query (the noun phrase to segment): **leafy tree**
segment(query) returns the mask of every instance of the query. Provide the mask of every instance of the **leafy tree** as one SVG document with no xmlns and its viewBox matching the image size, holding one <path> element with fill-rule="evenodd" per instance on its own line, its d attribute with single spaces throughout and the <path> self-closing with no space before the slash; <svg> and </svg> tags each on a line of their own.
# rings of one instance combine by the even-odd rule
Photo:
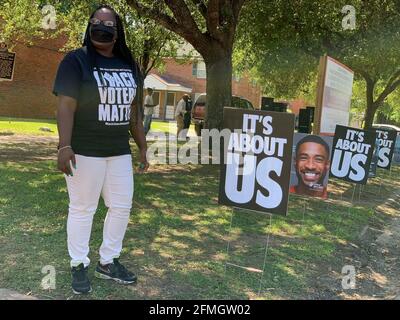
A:
<svg viewBox="0 0 400 320">
<path fill-rule="evenodd" d="M 388 97 L 382 108 L 378 111 L 377 117 L 377 121 L 378 123 L 382 123 L 389 122 L 398 126 L 400 126 L 400 107 L 399 103 L 400 99 L 400 89 L 398 88 L 389 96 Z"/>
<path fill-rule="evenodd" d="M 69 50 L 80 47 L 90 14 L 102 2 L 93 0 L 80 0 L 72 2 L 64 0 L 43 1 L 37 0 L 7 0 L 0 10 L 1 26 L 3 40 L 12 43 L 18 41 L 32 44 L 36 38 L 46 38 L 66 35 L 68 40 L 63 50 Z M 177 48 L 184 42 L 180 37 L 149 19 L 139 15 L 124 2 L 117 0 L 111 0 L 107 2 L 120 14 L 125 26 L 127 44 L 138 61 L 143 80 L 154 67 L 162 69 L 164 62 L 163 58 L 176 56 Z M 45 4 L 50 4 L 55 7 L 57 15 L 57 29 L 45 31 L 41 26 L 44 16 L 41 10 Z M 142 92 L 141 87 L 137 92 Z"/>
<path fill-rule="evenodd" d="M 346 3 L 340 0 L 324 1 L 305 0 L 283 1 L 279 0 L 268 2 L 260 0 L 253 0 L 245 7 L 238 33 L 238 43 L 249 42 L 248 46 L 241 46 L 241 50 L 246 50 L 241 54 L 249 65 L 259 74 L 265 74 L 269 84 L 276 86 L 280 77 L 287 77 L 288 81 L 287 92 L 296 93 L 308 81 L 309 77 L 316 69 L 316 62 L 319 57 L 326 54 L 335 58 L 347 65 L 355 71 L 356 81 L 363 80 L 365 84 L 365 127 L 371 127 L 376 111 L 383 106 L 384 102 L 400 85 L 400 69 L 398 63 L 400 56 L 400 2 L 395 0 L 356 0 L 352 1 L 356 14 L 356 26 L 354 30 L 344 30 L 342 24 L 343 17 L 342 8 Z M 314 63 L 305 56 L 314 57 Z"/>
<path fill-rule="evenodd" d="M 0 9 L 0 42 L 5 42 L 10 48 L 18 41 L 30 43 L 34 37 L 45 37 L 45 31 L 42 27 L 41 24 L 43 20 L 43 16 L 40 5 L 40 1 L 24 0 L 3 0 Z"/>
<path fill-rule="evenodd" d="M 202 56 L 206 65 L 207 81 L 206 87 L 207 93 L 206 122 L 206 128 L 222 128 L 223 106 L 231 106 L 232 82 L 232 54 L 236 29 L 239 19 L 239 15 L 245 0 L 170 0 L 156 1 L 144 0 L 140 1 L 134 0 L 124 0 L 140 14 L 153 20 L 167 29 L 179 35 L 192 45 Z"/>
</svg>

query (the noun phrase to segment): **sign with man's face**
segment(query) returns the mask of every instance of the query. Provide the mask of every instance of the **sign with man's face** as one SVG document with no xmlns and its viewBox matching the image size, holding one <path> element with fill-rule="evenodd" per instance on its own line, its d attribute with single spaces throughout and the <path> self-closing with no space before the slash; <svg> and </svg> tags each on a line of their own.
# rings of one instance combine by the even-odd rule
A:
<svg viewBox="0 0 400 320">
<path fill-rule="evenodd" d="M 229 130 L 229 142 L 224 151 L 224 161 L 221 165 L 219 203 L 242 208 L 276 214 L 286 214 L 288 205 L 288 193 L 290 177 L 291 156 L 294 127 L 294 115 L 287 113 L 260 111 L 255 111 L 233 108 L 224 108 L 224 127 Z"/>
<path fill-rule="evenodd" d="M 293 161 L 290 184 L 290 192 L 295 194 L 316 197 L 327 198 L 328 195 L 327 190 L 330 166 L 330 158 L 332 142 L 333 138 L 326 136 L 311 135 L 300 133 L 296 133 L 294 136 Z"/>
<path fill-rule="evenodd" d="M 366 184 L 375 145 L 376 133 L 373 131 L 369 131 L 353 128 L 337 125 L 334 138 L 330 172 L 331 176 L 346 181 L 361 184 Z"/>
</svg>

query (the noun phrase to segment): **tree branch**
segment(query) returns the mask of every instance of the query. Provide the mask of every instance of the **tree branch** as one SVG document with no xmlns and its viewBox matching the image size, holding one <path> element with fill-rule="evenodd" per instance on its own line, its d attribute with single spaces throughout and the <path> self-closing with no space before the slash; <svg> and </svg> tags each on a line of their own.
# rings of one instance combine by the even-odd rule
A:
<svg viewBox="0 0 400 320">
<path fill-rule="evenodd" d="M 387 86 L 391 86 L 396 80 L 396 79 L 400 77 L 400 69 L 398 70 L 392 75 L 388 81 L 388 82 Z"/>
<path fill-rule="evenodd" d="M 158 50 L 155 56 L 152 60 L 146 71 L 145 70 L 146 74 L 144 75 L 148 76 L 147 75 L 153 68 L 156 62 L 156 61 L 160 56 L 162 48 L 164 47 L 167 41 L 167 39 L 165 39 L 161 44 L 158 49 Z"/>
<path fill-rule="evenodd" d="M 156 59 L 152 59 L 152 60 L 148 68 L 145 72 L 145 78 L 148 74 L 153 68 L 156 62 Z"/>
<path fill-rule="evenodd" d="M 141 4 L 136 0 L 126 0 L 126 3 L 130 6 L 140 14 L 147 17 L 159 22 L 160 24 L 169 30 L 170 30 L 180 35 L 184 33 L 183 30 L 179 24 L 173 19 L 168 15 L 163 13 L 160 11 L 156 9 L 145 6 Z"/>
<path fill-rule="evenodd" d="M 184 0 L 164 0 L 164 2 L 169 8 L 172 12 L 177 22 L 178 20 L 182 26 L 183 25 L 186 30 L 189 30 L 193 33 L 197 35 L 195 36 L 202 35 L 187 5 Z"/>
<path fill-rule="evenodd" d="M 209 0 L 208 4 L 207 13 L 207 29 L 211 36 L 221 43 L 224 47 L 228 48 L 232 46 L 235 32 L 238 21 L 238 17 L 242 6 L 245 0 Z"/>
<path fill-rule="evenodd" d="M 164 0 L 164 2 L 171 10 L 174 14 L 174 18 L 158 9 L 144 5 L 137 0 L 125 0 L 128 5 L 130 6 L 140 14 L 153 20 L 167 29 L 177 34 L 193 45 L 202 55 L 201 48 L 206 49 L 209 43 L 209 39 L 199 30 L 197 25 L 194 21 L 192 16 L 187 6 L 183 0 Z M 179 21 L 175 18 L 183 18 L 183 21 Z M 190 23 L 186 24 L 185 25 L 185 21 Z M 177 5 L 179 2 L 180 6 Z"/>
<path fill-rule="evenodd" d="M 221 31 L 226 34 L 223 38 L 225 41 L 226 46 L 233 45 L 235 33 L 236 28 L 237 24 L 236 18 L 233 11 L 233 0 L 223 0 L 221 5 L 220 3 L 220 11 L 222 14 L 222 19 L 220 19 L 223 25 L 222 24 L 222 29 Z"/>
<path fill-rule="evenodd" d="M 242 8 L 246 0 L 231 0 L 232 4 L 234 18 L 236 23 L 236 25 L 239 19 L 239 15 Z"/>
<path fill-rule="evenodd" d="M 377 81 L 371 77 L 364 69 L 360 69 L 359 67 L 355 66 L 349 66 L 354 72 L 359 74 L 360 75 L 364 78 L 366 82 L 370 81 L 375 83 Z"/>
<path fill-rule="evenodd" d="M 212 37 L 219 40 L 221 35 L 220 34 L 218 29 L 220 20 L 219 9 L 219 4 L 220 6 L 219 0 L 209 0 L 207 10 L 207 16 L 206 20 L 207 28 L 208 31 Z"/>
<path fill-rule="evenodd" d="M 191 0 L 191 1 L 197 8 L 199 12 L 200 12 L 204 19 L 207 19 L 207 7 L 203 1 L 204 0 Z"/>
<path fill-rule="evenodd" d="M 387 85 L 385 88 L 374 103 L 374 104 L 378 106 L 382 104 L 387 97 L 388 96 L 399 87 L 400 83 L 400 70 L 396 71 L 389 80 Z M 395 79 L 398 78 L 397 80 Z"/>
</svg>

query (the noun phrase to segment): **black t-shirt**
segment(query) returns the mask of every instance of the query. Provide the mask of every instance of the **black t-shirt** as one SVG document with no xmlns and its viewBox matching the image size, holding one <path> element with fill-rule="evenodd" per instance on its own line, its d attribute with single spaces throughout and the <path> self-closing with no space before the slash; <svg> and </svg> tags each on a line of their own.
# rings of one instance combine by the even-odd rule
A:
<svg viewBox="0 0 400 320">
<path fill-rule="evenodd" d="M 136 81 L 134 72 L 129 64 L 118 57 L 109 58 L 96 53 L 96 63 L 103 76 L 103 81 L 97 70 L 93 70 L 86 49 L 82 48 L 69 52 L 60 63 L 54 85 L 53 94 L 58 95 L 63 95 L 71 97 L 77 100 L 77 107 L 74 118 L 71 146 L 76 154 L 95 157 L 106 157 L 122 155 L 131 153 L 129 143 L 129 126 L 131 110 L 131 105 L 136 96 Z"/>
</svg>

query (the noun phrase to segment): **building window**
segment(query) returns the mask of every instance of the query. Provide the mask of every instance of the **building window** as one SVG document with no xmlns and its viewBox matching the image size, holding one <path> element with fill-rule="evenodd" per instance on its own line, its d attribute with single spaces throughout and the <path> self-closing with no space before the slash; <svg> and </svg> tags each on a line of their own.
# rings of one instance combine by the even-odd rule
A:
<svg viewBox="0 0 400 320">
<path fill-rule="evenodd" d="M 253 79 L 251 82 L 252 83 L 252 87 L 254 87 L 254 89 L 257 85 L 257 81 Z"/>
<path fill-rule="evenodd" d="M 200 79 L 205 79 L 206 77 L 206 67 L 204 62 L 202 61 L 195 61 L 194 63 L 193 61 L 192 75 Z"/>
</svg>

